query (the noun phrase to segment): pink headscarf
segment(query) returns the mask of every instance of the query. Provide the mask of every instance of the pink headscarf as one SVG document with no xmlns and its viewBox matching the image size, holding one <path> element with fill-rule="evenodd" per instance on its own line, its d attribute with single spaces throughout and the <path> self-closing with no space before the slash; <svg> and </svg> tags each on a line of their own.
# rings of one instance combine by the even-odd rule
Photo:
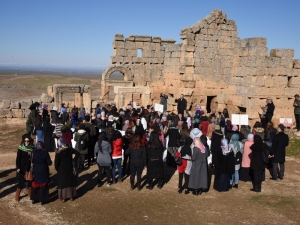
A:
<svg viewBox="0 0 300 225">
<path fill-rule="evenodd" d="M 197 104 L 196 106 L 196 110 L 202 110 L 201 106 L 199 105 L 201 104 Z"/>
<path fill-rule="evenodd" d="M 201 142 L 199 137 L 195 137 L 197 138 L 194 138 L 194 146 L 198 148 L 199 150 L 200 148 L 201 153 L 205 153 L 205 149 L 206 149 L 202 142 Z"/>
<path fill-rule="evenodd" d="M 237 125 L 235 125 L 232 127 L 232 131 L 238 131 L 238 129 Z"/>
</svg>

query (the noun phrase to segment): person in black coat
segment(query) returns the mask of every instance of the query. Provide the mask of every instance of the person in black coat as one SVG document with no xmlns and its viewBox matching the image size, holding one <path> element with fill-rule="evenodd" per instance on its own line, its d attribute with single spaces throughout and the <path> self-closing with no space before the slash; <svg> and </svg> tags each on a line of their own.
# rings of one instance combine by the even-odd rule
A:
<svg viewBox="0 0 300 225">
<path fill-rule="evenodd" d="M 252 151 L 251 155 L 251 159 L 250 168 L 252 169 L 253 173 L 253 189 L 250 190 L 256 192 L 261 192 L 261 188 L 263 173 L 264 170 L 266 165 L 265 164 L 263 161 L 262 156 L 263 151 L 268 147 L 265 143 L 264 145 L 262 138 L 258 135 L 254 135 L 254 143 L 250 148 Z"/>
<path fill-rule="evenodd" d="M 266 104 L 267 109 L 265 117 L 266 117 L 266 125 L 267 123 L 272 121 L 272 118 L 274 114 L 275 106 L 271 98 L 268 98 L 267 101 L 267 106 Z"/>
<path fill-rule="evenodd" d="M 142 143 L 141 138 L 139 135 L 134 135 L 133 139 L 125 153 L 125 154 L 130 156 L 130 171 L 131 175 L 130 176 L 131 190 L 135 189 L 134 188 L 134 183 L 135 175 L 137 175 L 137 190 L 139 191 L 140 189 L 142 172 L 147 163 L 146 151 L 145 148 Z"/>
<path fill-rule="evenodd" d="M 184 115 L 184 111 L 185 111 L 187 107 L 187 103 L 186 99 L 185 99 L 183 94 L 182 93 L 180 98 L 175 100 L 175 101 L 177 104 L 178 115 L 179 114 L 180 114 Z"/>
<path fill-rule="evenodd" d="M 44 144 L 48 152 L 53 152 L 55 148 L 55 144 L 54 135 L 53 133 L 55 128 L 50 122 L 50 118 L 46 116 L 45 121 L 43 124 L 43 128 L 44 140 Z"/>
<path fill-rule="evenodd" d="M 21 143 L 18 148 L 16 160 L 17 178 L 17 189 L 15 197 L 15 200 L 18 201 L 20 200 L 19 195 L 20 197 L 20 193 L 23 188 L 27 187 L 28 193 L 28 197 L 30 197 L 31 193 L 31 181 L 27 180 L 24 179 L 25 174 L 31 170 L 31 159 L 32 151 L 34 147 L 33 144 L 33 140 L 29 134 L 23 134 Z"/>
<path fill-rule="evenodd" d="M 127 128 L 125 132 L 125 134 L 122 138 L 123 142 L 123 151 L 124 149 L 125 153 L 129 146 L 132 141 L 133 137 L 133 133 L 131 128 Z M 122 168 L 123 176 L 131 174 L 130 173 L 130 159 L 128 155 L 126 154 L 124 154 L 123 164 Z"/>
<path fill-rule="evenodd" d="M 44 204 L 48 201 L 49 197 L 49 185 L 50 181 L 49 166 L 52 165 L 52 161 L 49 154 L 46 150 L 43 142 L 37 142 L 34 150 L 33 151 L 33 155 L 32 159 L 33 165 L 33 172 L 34 178 L 32 182 L 32 191 L 30 199 L 31 199 L 33 204 L 39 201 L 43 204 Z"/>
<path fill-rule="evenodd" d="M 159 139 L 158 133 L 154 131 L 152 131 L 150 135 L 149 142 L 147 146 L 146 145 L 147 163 L 147 176 L 148 184 L 147 189 L 152 190 L 153 188 L 153 182 L 152 184 L 153 179 L 158 179 L 158 188 L 161 189 L 163 185 L 164 172 L 163 169 L 163 162 L 162 158 L 164 149 L 162 142 Z"/>
<path fill-rule="evenodd" d="M 289 139 L 288 135 L 284 133 L 284 126 L 283 124 L 279 124 L 277 129 L 278 133 L 274 136 L 272 143 L 272 146 L 270 154 L 272 158 L 273 164 L 273 169 L 272 178 L 270 179 L 277 180 L 277 177 L 282 180 L 284 176 L 284 167 L 286 151 L 286 148 L 289 144 Z M 280 165 L 280 169 L 278 169 L 278 164 Z"/>
<path fill-rule="evenodd" d="M 212 158 L 212 165 L 214 166 L 216 161 L 217 153 L 221 151 L 220 145 L 221 147 L 221 141 L 223 137 L 223 134 L 221 130 L 219 129 L 215 129 L 212 134 L 210 150 L 211 150 Z"/>
<path fill-rule="evenodd" d="M 57 144 L 58 146 L 55 157 L 55 169 L 57 172 L 57 183 L 58 197 L 61 202 L 65 202 L 65 199 L 69 198 L 72 202 L 74 200 L 73 199 L 76 194 L 76 176 L 74 173 L 73 169 L 80 155 L 81 154 L 70 146 L 68 146 L 63 138 L 60 138 Z M 75 156 L 73 160 L 73 155 L 75 155 Z"/>
<path fill-rule="evenodd" d="M 169 126 L 169 128 L 166 134 L 165 133 L 165 138 L 167 137 L 169 138 L 168 142 L 167 155 L 167 162 L 169 166 L 177 167 L 176 166 L 175 159 L 176 155 L 176 151 L 178 150 L 180 139 L 181 141 L 181 136 L 178 129 L 176 128 L 174 123 L 172 121 Z"/>
</svg>

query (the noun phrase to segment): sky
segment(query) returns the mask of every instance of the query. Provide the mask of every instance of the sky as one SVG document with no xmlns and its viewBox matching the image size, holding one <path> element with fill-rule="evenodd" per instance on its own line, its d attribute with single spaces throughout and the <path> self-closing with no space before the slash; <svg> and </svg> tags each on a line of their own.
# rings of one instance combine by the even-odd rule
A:
<svg viewBox="0 0 300 225">
<path fill-rule="evenodd" d="M 295 48 L 295 58 L 300 58 L 300 0 L 212 0 L 186 0 L 182 1 L 178 0 L 153 0 L 149 1 L 143 0 L 85 0 L 53 0 L 49 1 L 33 0 L 0 0 L 0 65 L 23 66 L 77 67 L 98 68 L 103 68 L 110 65 L 110 58 L 113 54 L 112 44 L 115 34 L 122 34 L 126 37 L 133 35 L 142 35 L 159 36 L 163 38 L 175 38 L 181 44 L 180 30 L 186 26 L 190 26 L 202 19 L 216 8 L 227 14 L 227 19 L 234 20 L 238 28 L 239 38 L 263 37 L 267 38 L 267 46 L 269 50 L 275 48 Z"/>
</svg>

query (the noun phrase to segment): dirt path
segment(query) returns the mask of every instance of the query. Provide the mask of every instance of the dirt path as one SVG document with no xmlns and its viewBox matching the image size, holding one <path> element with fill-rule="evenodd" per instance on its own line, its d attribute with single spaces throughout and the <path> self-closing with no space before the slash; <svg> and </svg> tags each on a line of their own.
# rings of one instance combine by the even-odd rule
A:
<svg viewBox="0 0 300 225">
<path fill-rule="evenodd" d="M 144 187 L 140 192 L 129 189 L 129 181 L 127 177 L 123 183 L 118 183 L 109 187 L 104 186 L 100 188 L 97 187 L 97 167 L 94 165 L 80 174 L 78 179 L 77 198 L 72 202 L 61 203 L 57 200 L 56 177 L 53 166 L 51 166 L 50 202 L 42 206 L 38 204 L 32 205 L 24 192 L 23 197 L 19 203 L 13 201 L 16 188 L 14 183 L 15 179 L 15 162 L 16 150 L 23 128 L 19 126 L 5 126 L 6 135 L 0 137 L 1 148 L 0 169 L 0 224 L 27 224 L 31 223 L 38 224 L 284 224 L 299 224 L 300 218 L 300 162 L 289 158 L 286 164 L 286 173 L 284 180 L 272 181 L 267 173 L 266 180 L 263 184 L 261 194 L 250 192 L 251 184 L 242 182 L 239 185 L 239 189 L 235 189 L 225 193 L 219 193 L 211 188 L 210 191 L 199 196 L 178 194 L 177 189 L 178 176 L 177 172 L 165 166 L 166 180 L 169 180 L 160 191 L 156 186 L 151 192 Z M 51 153 L 52 160 L 55 153 Z"/>
</svg>

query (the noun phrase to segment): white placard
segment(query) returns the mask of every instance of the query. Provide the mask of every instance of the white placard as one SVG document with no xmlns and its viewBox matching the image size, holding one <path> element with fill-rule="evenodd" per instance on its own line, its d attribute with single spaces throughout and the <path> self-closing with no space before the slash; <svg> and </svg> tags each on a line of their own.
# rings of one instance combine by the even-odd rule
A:
<svg viewBox="0 0 300 225">
<path fill-rule="evenodd" d="M 155 103 L 155 111 L 157 111 L 163 113 L 163 105 L 161 104 Z"/>
<path fill-rule="evenodd" d="M 280 118 L 280 124 L 283 124 L 285 128 L 286 127 L 292 127 L 293 123 L 292 122 L 292 118 Z"/>
<path fill-rule="evenodd" d="M 232 114 L 232 119 L 231 121 L 233 125 L 248 125 L 248 115 L 246 114 Z"/>
<path fill-rule="evenodd" d="M 136 102 L 132 102 L 132 107 L 136 109 L 137 107 L 137 103 Z"/>
</svg>

